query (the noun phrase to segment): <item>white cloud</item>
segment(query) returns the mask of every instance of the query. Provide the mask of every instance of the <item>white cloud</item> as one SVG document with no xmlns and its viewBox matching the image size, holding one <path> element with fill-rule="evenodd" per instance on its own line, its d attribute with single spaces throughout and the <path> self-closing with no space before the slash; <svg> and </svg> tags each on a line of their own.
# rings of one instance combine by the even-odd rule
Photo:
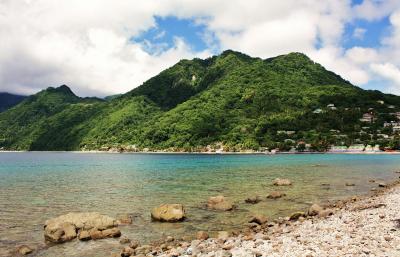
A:
<svg viewBox="0 0 400 257">
<path fill-rule="evenodd" d="M 400 82 L 382 72 L 379 65 L 384 64 L 400 65 L 400 13 L 395 12 L 400 6 L 400 2 L 392 0 L 366 0 L 361 4 L 352 9 L 350 0 L 294 0 L 276 1 L 254 0 L 162 0 L 121 0 L 117 1 L 105 0 L 71 0 L 67 1 L 55 0 L 2 0 L 0 4 L 0 85 L 0 91 L 6 91 L 30 94 L 51 85 L 68 84 L 80 95 L 104 95 L 125 92 L 140 85 L 144 81 L 183 58 L 206 57 L 218 49 L 232 48 L 256 56 L 264 58 L 295 51 L 305 52 L 318 62 L 356 84 L 361 85 L 368 83 L 372 77 L 378 75 L 390 80 L 400 88 Z M 197 23 L 205 25 L 207 29 L 201 36 L 208 46 L 208 50 L 196 53 L 184 39 L 176 37 L 173 48 L 168 49 L 161 39 L 159 45 L 148 42 L 137 43 L 130 39 L 156 25 L 154 15 L 194 19 Z M 345 25 L 352 22 L 357 18 L 368 20 L 377 20 L 387 15 L 391 15 L 392 33 L 382 41 L 382 46 L 374 48 L 354 47 L 345 51 L 342 46 Z M 358 28 L 354 30 L 354 37 L 361 38 L 366 31 L 362 28 Z M 150 49 L 155 54 L 149 54 L 145 49 Z M 163 33 L 155 37 L 162 39 Z"/>
</svg>

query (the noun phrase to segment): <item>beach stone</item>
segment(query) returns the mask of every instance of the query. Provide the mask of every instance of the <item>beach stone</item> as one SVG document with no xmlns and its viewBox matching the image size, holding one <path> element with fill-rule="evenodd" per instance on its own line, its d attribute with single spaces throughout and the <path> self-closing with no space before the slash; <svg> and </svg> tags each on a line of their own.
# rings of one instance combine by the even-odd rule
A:
<svg viewBox="0 0 400 257">
<path fill-rule="evenodd" d="M 230 235 L 229 232 L 225 231 L 219 231 L 217 237 L 219 239 L 226 240 L 228 239 Z"/>
<path fill-rule="evenodd" d="M 262 225 L 268 222 L 268 220 L 267 216 L 260 214 L 255 214 L 257 215 L 253 215 L 249 220 L 249 223 L 256 223 L 260 225 Z"/>
<path fill-rule="evenodd" d="M 186 217 L 185 211 L 183 205 L 179 204 L 163 204 L 158 207 L 156 207 L 152 210 L 151 215 L 152 220 L 164 222 L 176 222 L 183 221 Z"/>
<path fill-rule="evenodd" d="M 46 226 L 45 229 L 45 240 L 55 243 L 61 243 L 72 240 L 72 239 L 76 238 L 77 234 L 76 232 L 76 228 L 73 224 L 66 222 L 62 222 L 64 223 L 56 224 L 51 224 L 50 226 Z"/>
<path fill-rule="evenodd" d="M 355 186 L 355 183 L 345 183 L 346 186 Z"/>
<path fill-rule="evenodd" d="M 119 224 L 132 224 L 133 220 L 131 215 L 127 214 L 117 214 L 116 218 Z"/>
<path fill-rule="evenodd" d="M 44 229 L 44 235 L 46 240 L 55 243 L 60 243 L 64 242 L 69 241 L 77 237 L 76 231 L 81 230 L 89 230 L 95 228 L 99 230 L 102 230 L 114 227 L 118 225 L 116 220 L 108 216 L 100 214 L 96 212 L 87 212 L 85 213 L 70 213 L 54 218 L 50 219 L 45 222 Z"/>
<path fill-rule="evenodd" d="M 103 238 L 112 238 L 119 237 L 121 236 L 121 232 L 120 229 L 116 228 L 112 228 L 108 229 L 102 231 Z"/>
<path fill-rule="evenodd" d="M 128 247 L 124 247 L 121 252 L 120 256 L 123 257 L 127 257 L 135 255 L 135 250 L 127 246 Z"/>
<path fill-rule="evenodd" d="M 199 231 L 198 233 L 197 231 L 196 238 L 199 240 L 207 240 L 209 238 L 209 234 L 207 232 L 203 231 Z"/>
<path fill-rule="evenodd" d="M 273 191 L 269 194 L 268 194 L 267 198 L 272 199 L 276 199 L 280 198 L 284 196 L 286 196 L 286 194 L 281 192 L 275 191 Z"/>
<path fill-rule="evenodd" d="M 91 238 L 89 231 L 85 230 L 81 230 L 79 233 L 78 238 L 79 240 L 84 241 L 90 240 Z"/>
<path fill-rule="evenodd" d="M 382 182 L 381 184 L 380 182 L 378 186 L 381 187 L 386 187 L 387 185 L 387 184 Z"/>
<path fill-rule="evenodd" d="M 317 204 L 313 204 L 309 209 L 308 211 L 308 215 L 311 216 L 316 216 L 323 211 L 323 208 Z"/>
<path fill-rule="evenodd" d="M 92 228 L 89 232 L 91 239 L 96 240 L 101 239 L 105 238 L 104 237 L 101 231 L 94 228 L 93 230 Z"/>
<path fill-rule="evenodd" d="M 262 199 L 258 196 L 253 196 L 255 197 L 249 197 L 246 199 L 245 200 L 246 203 L 255 204 L 259 203 L 261 200 Z"/>
<path fill-rule="evenodd" d="M 306 216 L 305 212 L 304 212 L 298 211 L 300 212 L 295 212 L 290 215 L 289 220 L 297 220 L 301 217 L 305 217 Z"/>
<path fill-rule="evenodd" d="M 292 185 L 292 182 L 288 179 L 276 178 L 273 183 L 273 185 L 278 186 L 287 186 Z"/>
<path fill-rule="evenodd" d="M 209 209 L 221 211 L 229 211 L 233 209 L 233 204 L 224 197 L 225 196 L 220 195 L 220 196 L 211 197 L 208 199 L 207 206 Z"/>
<path fill-rule="evenodd" d="M 318 215 L 318 217 L 324 218 L 329 216 L 333 215 L 333 210 L 329 209 L 328 209 L 321 211 Z"/>
<path fill-rule="evenodd" d="M 139 241 L 135 240 L 134 240 L 130 242 L 129 247 L 133 249 L 135 249 L 139 247 L 140 245 Z"/>
<path fill-rule="evenodd" d="M 121 243 L 119 244 L 127 244 L 131 243 L 131 240 L 129 239 L 130 238 L 125 237 L 121 238 L 119 242 Z"/>
<path fill-rule="evenodd" d="M 22 255 L 27 255 L 33 252 L 33 249 L 26 245 L 22 245 L 16 248 L 18 249 L 16 250 L 17 252 L 18 253 Z"/>
</svg>

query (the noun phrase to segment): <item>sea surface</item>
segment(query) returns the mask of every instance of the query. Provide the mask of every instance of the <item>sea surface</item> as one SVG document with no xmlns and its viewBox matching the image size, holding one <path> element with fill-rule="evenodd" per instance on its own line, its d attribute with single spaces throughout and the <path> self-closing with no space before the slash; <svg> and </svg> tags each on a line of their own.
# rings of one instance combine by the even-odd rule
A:
<svg viewBox="0 0 400 257">
<path fill-rule="evenodd" d="M 134 216 L 133 224 L 120 227 L 124 236 L 147 243 L 169 235 L 176 237 L 193 236 L 199 230 L 208 231 L 212 234 L 220 230 L 233 230 L 242 228 L 251 214 L 261 213 L 273 218 L 286 216 L 295 211 L 305 210 L 313 203 L 319 203 L 346 198 L 355 195 L 368 194 L 377 184 L 368 181 L 372 179 L 388 182 L 399 178 L 395 171 L 400 169 L 400 155 L 319 154 L 285 155 L 223 155 L 179 154 L 109 154 L 50 152 L 27 152 L 25 153 L 0 153 L 0 256 L 8 256 L 18 245 L 25 244 L 35 247 L 43 248 L 43 225 L 46 219 L 74 211 L 78 212 L 95 211 L 115 217 L 118 213 L 128 213 Z M 83 256 L 87 257 L 108 256 L 122 247 L 115 238 L 97 241 L 83 242 L 76 241 L 45 248 L 37 252 L 32 256 Z M 181 203 L 186 207 L 188 219 L 184 222 L 171 224 L 150 222 L 150 212 L 152 208 L 163 203 Z M 238 206 L 236 210 L 229 212 L 218 212 L 206 210 L 205 205 L 208 197 L 224 194 Z M 278 177 L 291 179 L 293 186 L 275 188 L 271 182 Z M 287 197 L 277 200 L 265 199 L 269 192 L 277 189 L 286 193 Z M 246 197 L 260 195 L 264 201 L 254 205 L 244 203 Z M 353 187 L 345 186 L 346 183 L 356 183 Z"/>
</svg>

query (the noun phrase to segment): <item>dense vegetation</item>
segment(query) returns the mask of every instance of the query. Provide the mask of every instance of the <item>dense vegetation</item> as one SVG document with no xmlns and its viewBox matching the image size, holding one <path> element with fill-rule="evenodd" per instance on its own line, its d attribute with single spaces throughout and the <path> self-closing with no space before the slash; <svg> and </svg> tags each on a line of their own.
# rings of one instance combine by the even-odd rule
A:
<svg viewBox="0 0 400 257">
<path fill-rule="evenodd" d="M 118 95 L 102 100 L 94 98 L 78 98 L 65 86 L 50 88 L 28 98 L 14 108 L 0 114 L 0 148 L 19 150 L 93 150 L 113 148 L 123 150 L 172 150 L 201 151 L 210 145 L 215 148 L 222 147 L 226 150 L 237 151 L 245 149 L 278 148 L 284 151 L 296 146 L 300 151 L 307 145 L 316 150 L 324 150 L 331 144 L 348 145 L 356 143 L 373 144 L 395 148 L 399 145 L 397 133 L 390 127 L 383 127 L 384 122 L 396 120 L 395 113 L 400 110 L 400 97 L 379 92 L 362 90 L 299 53 L 293 53 L 264 60 L 228 50 L 217 56 L 206 59 L 183 60 L 124 95 Z M 366 123 L 359 120 L 367 112 L 374 116 L 373 122 Z"/>
<path fill-rule="evenodd" d="M 0 91 L 0 112 L 2 112 L 14 106 L 23 101 L 26 97 L 26 96 L 12 94 L 6 93 L 1 93 Z"/>
</svg>

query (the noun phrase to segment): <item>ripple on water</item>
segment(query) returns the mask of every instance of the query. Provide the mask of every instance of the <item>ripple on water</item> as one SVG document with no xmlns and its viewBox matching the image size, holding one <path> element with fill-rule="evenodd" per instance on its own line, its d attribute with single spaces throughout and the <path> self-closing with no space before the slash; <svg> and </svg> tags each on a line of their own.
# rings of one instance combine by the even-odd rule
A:
<svg viewBox="0 0 400 257">
<path fill-rule="evenodd" d="M 274 156 L 254 155 L 164 155 L 49 153 L 0 153 L 0 231 L 0 257 L 20 244 L 43 244 L 43 224 L 46 219 L 73 211 L 96 211 L 113 216 L 119 213 L 134 213 L 134 224 L 120 227 L 125 236 L 145 242 L 155 240 L 166 235 L 181 236 L 194 233 L 199 230 L 214 231 L 241 228 L 251 213 L 262 213 L 270 217 L 285 216 L 294 211 L 307 208 L 311 203 L 338 199 L 356 194 L 364 194 L 378 184 L 369 182 L 370 178 L 379 181 L 388 181 L 395 178 L 400 156 L 392 155 L 281 155 Z M 82 243 L 77 241 L 52 247 L 40 252 L 39 256 L 104 256 L 120 245 L 117 240 L 109 239 Z M 188 215 L 187 222 L 173 224 L 152 223 L 150 219 L 150 209 L 162 203 L 181 203 L 185 205 Z M 239 207 L 234 212 L 213 212 L 204 208 L 208 197 L 220 194 L 228 197 Z M 293 186 L 275 188 L 272 184 L 272 180 L 278 177 L 288 178 L 293 181 Z M 267 194 L 276 190 L 285 192 L 287 196 L 278 200 L 266 199 Z M 244 199 L 258 194 L 263 201 L 255 205 L 245 204 Z M 346 187 L 345 182 L 356 183 L 355 187 Z"/>
</svg>

